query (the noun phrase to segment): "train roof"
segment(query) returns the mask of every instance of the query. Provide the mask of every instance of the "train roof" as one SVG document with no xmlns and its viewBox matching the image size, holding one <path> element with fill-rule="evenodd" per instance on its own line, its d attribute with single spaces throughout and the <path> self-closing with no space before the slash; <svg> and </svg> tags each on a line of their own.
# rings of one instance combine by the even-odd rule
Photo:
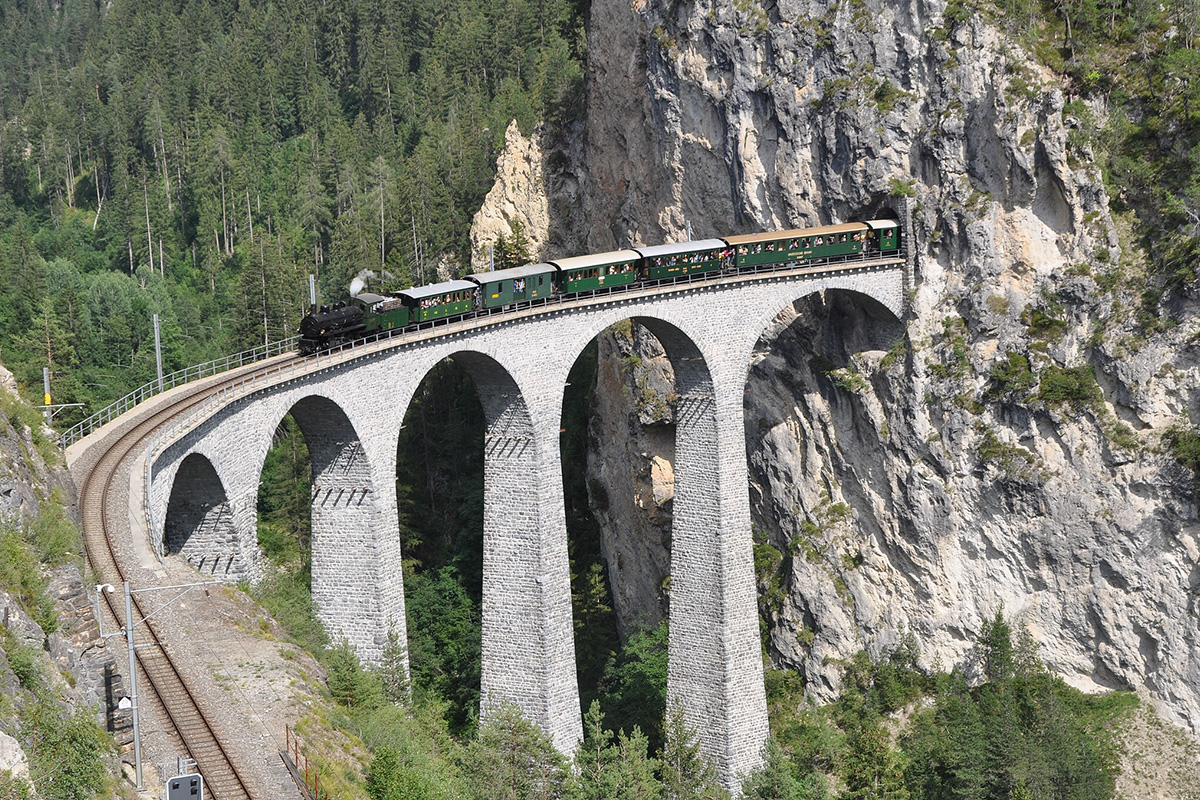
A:
<svg viewBox="0 0 1200 800">
<path fill-rule="evenodd" d="M 637 251 L 629 249 L 596 254 L 554 259 L 549 262 L 563 270 L 573 270 L 583 268 L 605 266 L 611 264 L 637 260 L 642 257 Z"/>
<path fill-rule="evenodd" d="M 416 300 L 420 300 L 453 292 L 468 290 L 473 291 L 477 288 L 475 283 L 464 280 L 452 280 L 445 282 L 418 287 L 413 287 L 399 292 L 400 295 Z"/>
<path fill-rule="evenodd" d="M 368 306 L 370 306 L 388 299 L 390 299 L 375 293 L 361 292 L 358 294 L 352 296 L 352 299 L 360 302 Z"/>
<path fill-rule="evenodd" d="M 867 229 L 867 224 L 859 222 L 853 222 L 803 229 L 794 229 L 754 234 L 737 235 L 723 237 L 725 241 L 732 245 L 748 244 L 763 241 L 774 241 L 779 239 L 805 237 L 862 231 Z"/>
<path fill-rule="evenodd" d="M 899 227 L 899 223 L 897 220 L 887 219 L 877 219 L 875 220 L 868 220 L 864 223 L 873 230 L 879 230 Z"/>
<path fill-rule="evenodd" d="M 647 247 L 637 247 L 636 250 L 644 257 L 655 257 L 697 252 L 718 249 L 723 249 L 727 246 L 725 241 L 716 238 L 703 240 L 672 243 Z"/>
<path fill-rule="evenodd" d="M 551 263 L 541 262 L 506 269 L 477 273 L 466 276 L 466 279 L 482 283 L 499 281 L 543 274 L 556 271 L 556 267 Z"/>
</svg>

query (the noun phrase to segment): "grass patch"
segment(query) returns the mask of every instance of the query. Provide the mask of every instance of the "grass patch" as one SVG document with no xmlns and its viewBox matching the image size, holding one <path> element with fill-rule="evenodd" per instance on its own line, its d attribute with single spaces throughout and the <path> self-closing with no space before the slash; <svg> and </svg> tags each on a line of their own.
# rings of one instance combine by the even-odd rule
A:
<svg viewBox="0 0 1200 800">
<path fill-rule="evenodd" d="M 1169 428 L 1164 434 L 1163 439 L 1172 457 L 1182 466 L 1192 472 L 1194 486 L 1200 492 L 1200 431 L 1192 426 L 1178 424 Z"/>
</svg>

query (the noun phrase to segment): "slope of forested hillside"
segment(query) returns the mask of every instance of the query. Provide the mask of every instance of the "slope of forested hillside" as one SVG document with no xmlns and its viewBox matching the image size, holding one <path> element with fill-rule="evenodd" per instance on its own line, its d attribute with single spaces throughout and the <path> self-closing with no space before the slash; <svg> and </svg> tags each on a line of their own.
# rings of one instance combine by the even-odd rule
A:
<svg viewBox="0 0 1200 800">
<path fill-rule="evenodd" d="M 36 0 L 0 6 L 0 283 L 0 355 L 24 384 L 36 390 L 44 364 L 54 369 L 55 401 L 87 403 L 90 410 L 154 376 L 152 314 L 162 316 L 166 370 L 291 335 L 307 301 L 307 274 L 317 274 L 323 299 L 337 299 L 354 274 L 373 268 L 376 288 L 432 280 L 466 253 L 469 221 L 493 181 L 495 155 L 509 119 L 527 128 L 546 116 L 572 112 L 582 94 L 582 20 L 578 0 L 469 2 L 372 0 L 240 4 L 223 0 L 156 3 Z"/>
</svg>

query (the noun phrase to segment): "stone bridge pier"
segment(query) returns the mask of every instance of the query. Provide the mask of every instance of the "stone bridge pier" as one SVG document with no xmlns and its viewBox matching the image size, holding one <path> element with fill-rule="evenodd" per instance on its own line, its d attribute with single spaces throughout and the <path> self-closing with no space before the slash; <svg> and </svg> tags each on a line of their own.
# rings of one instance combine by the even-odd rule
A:
<svg viewBox="0 0 1200 800">
<path fill-rule="evenodd" d="M 334 637 L 345 637 L 365 661 L 379 661 L 390 628 L 407 640 L 395 487 L 396 453 L 404 413 L 422 380 L 442 359 L 453 358 L 473 379 L 485 417 L 481 715 L 485 719 L 502 704 L 513 704 L 569 754 L 583 736 L 576 673 L 559 433 L 567 375 L 588 343 L 612 324 L 632 319 L 656 334 L 672 363 L 676 380 L 675 495 L 672 532 L 668 690 L 728 789 L 736 793 L 743 775 L 760 763 L 768 733 L 752 550 L 743 404 L 752 349 L 780 310 L 809 293 L 832 290 L 855 293 L 885 313 L 901 315 L 905 266 L 898 261 L 837 271 L 737 277 L 662 290 L 648 289 L 459 324 L 302 362 L 293 371 L 237 397 L 152 452 L 148 493 L 152 532 L 199 567 L 252 581 L 260 575 L 255 516 L 258 483 L 273 434 L 286 413 L 294 415 L 308 445 L 313 468 L 312 589 L 320 620 Z"/>
</svg>

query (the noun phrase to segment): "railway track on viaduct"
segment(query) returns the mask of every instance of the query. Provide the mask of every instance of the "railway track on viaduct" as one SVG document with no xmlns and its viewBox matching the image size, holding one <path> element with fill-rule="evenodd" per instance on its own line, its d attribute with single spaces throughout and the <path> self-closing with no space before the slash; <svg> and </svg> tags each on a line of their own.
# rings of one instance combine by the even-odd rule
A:
<svg viewBox="0 0 1200 800">
<path fill-rule="evenodd" d="M 135 455 L 159 426 L 201 403 L 224 386 L 246 378 L 247 374 L 289 366 L 291 360 L 246 370 L 236 370 L 193 391 L 161 404 L 139 419 L 135 418 L 113 433 L 111 442 L 89 467 L 78 489 L 87 559 L 98 583 L 118 585 L 132 577 L 121 553 L 118 537 L 127 533 L 129 509 L 118 484 L 122 464 Z M 205 703 L 173 659 L 170 650 L 165 646 L 155 618 L 147 619 L 138 632 L 137 664 L 140 701 L 155 699 L 203 777 L 207 795 L 217 800 L 251 800 L 255 796 L 234 755 L 227 751 L 207 714 Z M 119 593 L 99 593 L 115 626 L 124 625 L 123 596 Z M 133 597 L 135 625 L 154 611 L 142 606 L 135 593 Z M 153 697 L 147 698 L 147 688 Z"/>
</svg>

